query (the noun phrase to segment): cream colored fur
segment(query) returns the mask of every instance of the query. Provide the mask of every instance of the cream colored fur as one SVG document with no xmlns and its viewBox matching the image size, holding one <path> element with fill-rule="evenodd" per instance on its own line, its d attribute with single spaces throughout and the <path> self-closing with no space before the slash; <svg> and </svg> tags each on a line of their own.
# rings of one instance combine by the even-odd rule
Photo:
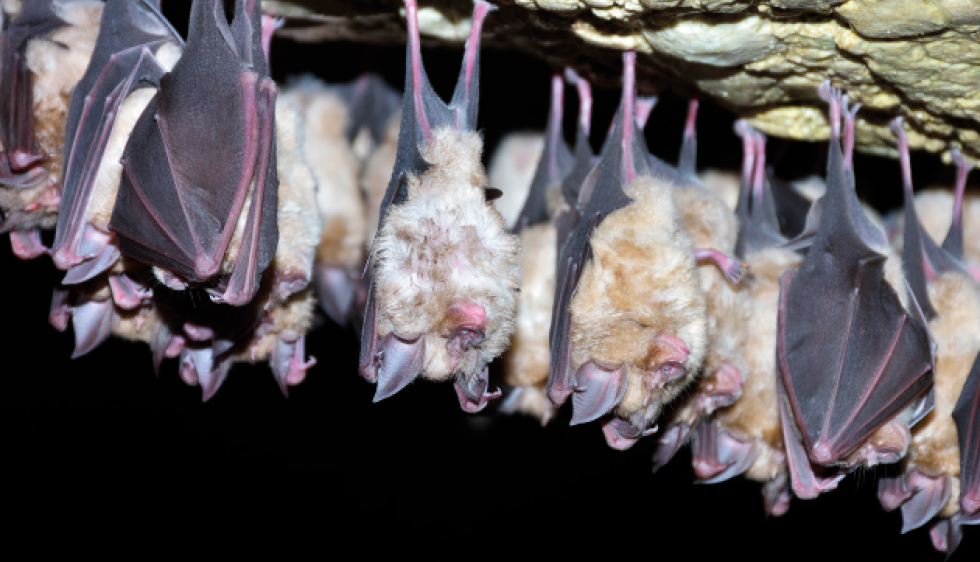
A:
<svg viewBox="0 0 980 562">
<path fill-rule="evenodd" d="M 361 173 L 360 182 L 366 203 L 365 240 L 373 241 L 378 231 L 379 211 L 392 175 L 397 155 L 397 145 L 400 126 L 400 113 L 395 113 L 390 119 L 383 141 L 377 145 L 368 158 Z"/>
<path fill-rule="evenodd" d="M 449 127 L 433 130 L 431 140 L 422 147 L 422 156 L 433 166 L 419 176 L 407 177 L 408 199 L 400 205 L 390 207 L 373 249 L 378 317 L 378 336 L 383 337 L 391 331 L 409 339 L 426 334 L 426 361 L 423 376 L 433 379 L 444 379 L 452 375 L 446 344 L 455 327 L 447 317 L 448 308 L 455 303 L 473 302 L 486 308 L 485 341 L 465 353 L 458 368 L 487 363 L 506 349 L 514 327 L 517 293 L 521 275 L 518 259 L 519 245 L 517 237 L 508 233 L 500 215 L 484 198 L 485 176 L 480 160 L 483 139 L 475 132 L 459 133 Z"/>
<path fill-rule="evenodd" d="M 513 228 L 526 199 L 544 147 L 544 139 L 542 134 L 537 132 L 520 132 L 509 134 L 502 139 L 492 157 L 488 169 L 488 186 L 500 189 L 503 195 L 493 203 L 509 228 Z"/>
<path fill-rule="evenodd" d="M 283 96 L 293 101 L 300 111 L 303 134 L 303 156 L 315 175 L 318 188 L 316 201 L 323 226 L 321 239 L 317 249 L 317 263 L 357 270 L 362 266 L 366 248 L 365 203 L 358 184 L 359 164 L 345 137 L 348 116 L 346 106 L 336 94 L 318 82 L 306 81 L 302 87 L 285 91 Z"/>
<path fill-rule="evenodd" d="M 692 252 L 693 246 L 674 204 L 671 185 L 641 175 L 624 189 L 635 202 L 612 213 L 596 228 L 591 241 L 593 260 L 585 266 L 570 307 L 571 321 L 572 368 L 576 369 L 590 359 L 609 366 L 626 365 L 628 373 L 627 391 L 615 413 L 627 419 L 642 412 L 646 419 L 654 419 L 664 404 L 672 401 L 699 374 L 707 348 L 707 330 L 705 314 L 705 300 Z M 690 352 L 684 375 L 653 392 L 648 391 L 644 382 L 644 370 L 652 369 L 661 362 L 661 351 L 653 345 L 658 335 L 674 336 L 685 342 Z"/>
<path fill-rule="evenodd" d="M 147 106 L 156 94 L 156 88 L 144 87 L 134 91 L 122 102 L 100 164 L 92 198 L 86 213 L 87 221 L 108 233 L 108 227 L 122 175 L 121 159 L 133 128 Z M 168 43 L 156 51 L 157 60 L 169 71 L 180 57 L 180 49 L 176 44 Z"/>
<path fill-rule="evenodd" d="M 506 384 L 516 387 L 535 387 L 543 390 L 548 378 L 550 361 L 549 344 L 549 334 L 554 296 L 557 259 L 556 229 L 551 222 L 530 227 L 521 232 L 521 265 L 523 276 L 517 307 L 515 330 L 512 344 L 504 357 L 505 374 L 504 379 Z"/>
<path fill-rule="evenodd" d="M 929 298 L 939 315 L 930 322 L 930 329 L 938 347 L 935 374 L 935 409 L 913 428 L 907 466 L 919 468 L 930 475 L 948 475 L 958 488 L 960 461 L 956 427 L 951 415 L 975 359 L 980 350 L 980 286 L 972 279 L 958 272 L 948 272 L 928 285 Z M 958 494 L 953 494 L 941 515 L 950 516 L 959 510 Z"/>
<path fill-rule="evenodd" d="M 721 425 L 738 438 L 755 442 L 756 457 L 746 474 L 748 478 L 762 482 L 770 480 L 786 469 L 782 432 L 779 415 L 776 374 L 776 352 L 779 291 L 778 277 L 786 270 L 798 268 L 802 258 L 793 252 L 777 248 L 771 248 L 748 255 L 747 261 L 750 268 L 749 297 L 751 304 L 751 314 L 744 328 L 746 335 L 744 353 L 747 369 L 743 371 L 744 383 L 741 396 L 732 406 L 719 410 L 717 417 Z"/>
<path fill-rule="evenodd" d="M 733 286 L 715 264 L 709 263 L 698 268 L 702 289 L 705 295 L 709 346 L 704 366 L 705 376 L 713 374 L 722 363 L 727 363 L 742 372 L 746 368 L 742 353 L 746 338 L 745 325 L 750 314 L 746 283 Z M 681 213 L 682 219 L 695 247 L 715 249 L 729 256 L 733 255 L 738 229 L 738 220 L 721 197 L 704 188 L 692 187 L 674 190 L 674 202 Z"/>
<path fill-rule="evenodd" d="M 704 186 L 718 195 L 725 203 L 730 210 L 734 211 L 736 207 L 740 188 L 741 179 L 739 173 L 733 171 L 709 169 L 700 174 L 699 178 Z"/>
</svg>

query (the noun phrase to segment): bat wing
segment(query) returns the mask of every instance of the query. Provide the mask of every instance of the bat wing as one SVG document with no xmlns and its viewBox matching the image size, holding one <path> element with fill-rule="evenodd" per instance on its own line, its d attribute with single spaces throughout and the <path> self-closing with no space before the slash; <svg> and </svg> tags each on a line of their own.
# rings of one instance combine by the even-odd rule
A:
<svg viewBox="0 0 980 562">
<path fill-rule="evenodd" d="M 159 81 L 166 71 L 155 59 L 153 53 L 166 42 L 183 43 L 155 5 L 144 0 L 109 0 L 104 8 L 99 35 L 89 66 L 72 93 L 67 119 L 63 168 L 62 201 L 52 253 L 58 268 L 68 269 L 92 257 L 81 249 L 85 237 L 86 213 L 92 198 L 99 167 L 123 100 L 135 89 L 146 86 L 159 86 Z M 89 268 L 85 275 L 74 282 L 84 281 L 100 272 Z"/>
<path fill-rule="evenodd" d="M 572 154 L 564 140 L 562 127 L 564 82 L 560 74 L 556 73 L 552 79 L 552 97 L 544 148 L 532 181 L 527 199 L 517 219 L 515 231 L 519 232 L 529 226 L 551 220 L 546 203 L 546 194 L 549 187 L 560 183 L 572 168 L 574 163 Z"/>
<path fill-rule="evenodd" d="M 33 117 L 33 77 L 26 63 L 25 50 L 29 39 L 42 36 L 68 24 L 53 11 L 53 0 L 24 0 L 19 14 L 3 31 L 0 41 L 0 137 L 6 157 L 6 168 L 15 174 L 25 170 L 45 157 L 39 154 L 34 134 Z M 4 180 L 6 174 L 0 173 L 0 181 Z"/>
<path fill-rule="evenodd" d="M 977 356 L 962 390 L 952 415 L 957 427 L 960 453 L 960 504 L 962 512 L 971 516 L 980 514 L 980 355 Z"/>
<path fill-rule="evenodd" d="M 765 172 L 770 185 L 776 211 L 780 231 L 787 237 L 797 237 L 805 227 L 808 213 L 812 202 L 796 190 L 791 183 L 775 176 L 770 169 Z"/>
<path fill-rule="evenodd" d="M 261 272 L 271 263 L 279 239 L 276 221 L 278 180 L 276 176 L 274 133 L 275 84 L 267 76 L 261 51 L 258 4 L 246 12 L 240 0 L 230 29 L 219 0 L 196 0 L 192 8 L 187 46 L 172 72 L 162 77 L 160 91 L 138 120 L 123 156 L 124 174 L 109 227 L 119 235 L 121 252 L 138 260 L 173 272 L 193 282 L 210 282 L 219 273 L 222 261 L 247 199 L 248 213 L 238 254 L 229 278 L 218 281 L 224 292 L 211 297 L 232 304 L 246 304 L 255 293 Z"/>
<path fill-rule="evenodd" d="M 359 131 L 367 128 L 375 144 L 383 142 L 389 120 L 394 113 L 398 111 L 402 104 L 401 96 L 385 82 L 381 76 L 371 73 L 367 73 L 350 83 L 338 87 L 338 93 L 346 102 L 349 109 L 349 119 L 346 132 L 346 136 L 349 142 L 353 142 Z"/>
<path fill-rule="evenodd" d="M 928 328 L 902 306 L 897 294 L 884 280 L 884 256 L 878 249 L 880 230 L 873 236 L 867 229 L 876 227 L 867 220 L 845 178 L 840 147 L 833 139 L 831 144 L 827 191 L 818 231 L 797 275 L 781 285 L 780 322 L 776 352 L 783 386 L 811 458 L 822 465 L 839 463 L 883 424 L 918 399 L 925 397 L 932 389 L 934 360 Z"/>
<path fill-rule="evenodd" d="M 562 180 L 561 187 L 562 195 L 569 209 L 561 213 L 556 219 L 557 242 L 560 249 L 579 222 L 581 210 L 579 199 L 584 183 L 596 167 L 597 159 L 588 143 L 588 134 L 580 125 L 578 129 L 574 151 L 572 167 Z"/>
<path fill-rule="evenodd" d="M 556 406 L 561 406 L 573 392 L 580 390 L 571 369 L 571 350 L 570 343 L 571 321 L 568 309 L 585 265 L 592 256 L 589 242 L 593 231 L 607 215 L 631 203 L 631 199 L 622 188 L 637 175 L 649 174 L 648 152 L 642 136 L 637 129 L 633 115 L 634 92 L 632 75 L 635 53 L 629 52 L 624 55 L 625 66 L 622 103 L 612 132 L 605 142 L 598 165 L 594 173 L 595 183 L 590 194 L 584 190 L 580 196 L 588 196 L 588 201 L 584 208 L 578 225 L 560 249 L 556 289 L 550 333 L 550 369 L 546 393 Z"/>
<path fill-rule="evenodd" d="M 461 131 L 475 129 L 479 92 L 478 84 L 479 68 L 479 38 L 484 17 L 494 6 L 479 0 L 475 3 L 472 29 L 466 44 L 463 64 L 451 102 L 447 105 L 437 95 L 429 82 L 422 62 L 415 1 L 406 1 L 409 42 L 406 52 L 406 77 L 396 159 L 392 177 L 379 211 L 382 223 L 389 205 L 400 205 L 407 197 L 406 183 L 403 179 L 406 174 L 420 174 L 429 167 L 420 153 L 420 147 L 428 141 L 433 130 L 440 127 L 452 126 Z"/>
</svg>

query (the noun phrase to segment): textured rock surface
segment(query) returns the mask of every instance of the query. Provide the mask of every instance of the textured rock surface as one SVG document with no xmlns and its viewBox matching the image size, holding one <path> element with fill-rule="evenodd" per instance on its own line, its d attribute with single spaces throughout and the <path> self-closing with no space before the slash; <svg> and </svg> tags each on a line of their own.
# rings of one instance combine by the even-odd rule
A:
<svg viewBox="0 0 980 562">
<path fill-rule="evenodd" d="M 689 94 L 698 91 L 716 99 L 771 135 L 800 139 L 823 139 L 829 135 L 823 105 L 816 96 L 816 86 L 828 78 L 864 106 L 858 118 L 857 142 L 860 150 L 894 156 L 894 139 L 886 124 L 895 115 L 905 116 L 911 147 L 945 153 L 956 146 L 975 159 L 980 157 L 980 0 L 495 0 L 501 10 L 487 21 L 488 45 L 524 48 L 556 64 L 571 64 L 598 79 L 614 80 L 619 73 L 618 50 L 633 48 L 646 55 L 638 58 L 641 87 L 651 90 L 670 88 Z M 295 0 L 264 2 L 268 10 L 295 17 L 282 34 L 300 40 L 404 41 L 404 29 L 398 0 Z M 445 42 L 462 41 L 468 29 L 469 0 L 421 1 L 420 24 L 424 35 Z"/>
</svg>

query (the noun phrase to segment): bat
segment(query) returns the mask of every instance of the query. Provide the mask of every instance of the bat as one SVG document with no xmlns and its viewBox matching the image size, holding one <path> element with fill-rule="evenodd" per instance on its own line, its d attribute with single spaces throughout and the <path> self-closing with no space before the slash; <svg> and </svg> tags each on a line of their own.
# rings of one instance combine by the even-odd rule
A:
<svg viewBox="0 0 980 562">
<path fill-rule="evenodd" d="M 571 169 L 567 172 L 561 183 L 560 198 L 557 208 L 553 210 L 558 245 L 560 249 L 578 224 L 581 213 L 588 201 L 582 198 L 583 186 L 588 182 L 590 187 L 584 191 L 590 192 L 596 179 L 592 173 L 597 167 L 598 160 L 590 145 L 589 138 L 591 129 L 592 103 L 591 87 L 589 82 L 579 76 L 572 69 L 567 69 L 565 75 L 568 82 L 575 85 L 579 99 L 579 117 L 577 124 L 575 144 L 573 148 L 573 161 Z"/>
<path fill-rule="evenodd" d="M 901 474 L 879 479 L 878 497 L 886 510 L 901 509 L 904 533 L 932 522 L 930 534 L 937 549 L 951 554 L 960 541 L 962 525 L 980 523 L 980 485 L 977 481 L 977 447 L 976 426 L 977 396 L 976 380 L 980 369 L 980 287 L 964 264 L 962 237 L 962 200 L 969 166 L 958 152 L 953 155 L 960 168 L 949 230 L 941 246 L 935 243 L 920 222 L 914 203 L 908 147 L 902 121 L 899 117 L 890 123 L 898 141 L 905 199 L 903 262 L 906 276 L 918 302 L 929 319 L 929 329 L 937 344 L 935 376 L 935 409 L 912 428 L 910 450 L 903 462 Z M 953 490 L 959 489 L 958 497 L 953 497 Z"/>
<path fill-rule="evenodd" d="M 830 104 L 831 139 L 829 152 L 826 195 L 822 198 L 818 227 L 798 271 L 788 271 L 781 275 L 777 351 L 783 427 L 794 493 L 800 497 L 813 497 L 824 489 L 809 462 L 826 467 L 849 467 L 897 462 L 905 453 L 909 438 L 908 428 L 931 408 L 934 363 L 931 338 L 914 296 L 908 298 L 907 308 L 899 292 L 907 293 L 907 286 L 893 266 L 884 233 L 866 217 L 856 198 L 850 160 L 841 153 L 840 118 L 845 117 L 845 148 L 853 147 L 853 111 L 847 108 L 846 100 L 826 83 L 818 91 Z"/>
<path fill-rule="evenodd" d="M 698 283 L 693 246 L 673 201 L 673 185 L 654 176 L 647 149 L 635 125 L 635 52 L 624 53 L 623 96 L 612 134 L 606 140 L 591 188 L 587 182 L 580 195 L 589 197 L 577 226 L 561 248 L 550 337 L 551 366 L 547 392 L 557 407 L 574 393 L 572 425 L 604 418 L 603 431 L 610 446 L 624 450 L 645 434 L 664 406 L 692 382 L 703 361 L 707 344 L 704 296 Z"/>
<path fill-rule="evenodd" d="M 552 214 L 548 208 L 547 196 L 550 191 L 559 191 L 562 180 L 573 168 L 573 156 L 563 137 L 562 123 L 563 113 L 564 82 L 560 73 L 552 75 L 551 108 L 546 128 L 547 132 L 544 147 L 535 172 L 526 201 L 517 219 L 514 230 L 518 234 L 527 228 L 538 224 L 549 223 L 552 219 Z"/>
<path fill-rule="evenodd" d="M 371 73 L 365 73 L 353 81 L 336 87 L 337 92 L 346 105 L 348 114 L 344 131 L 345 136 L 359 162 L 363 162 L 376 147 L 385 141 L 392 118 L 398 115 L 401 108 L 401 97 L 381 76 Z"/>
<path fill-rule="evenodd" d="M 347 325 L 351 318 L 355 292 L 364 263 L 366 248 L 366 210 L 358 182 L 359 164 L 350 144 L 348 119 L 354 117 L 341 93 L 312 78 L 307 78 L 288 88 L 283 95 L 297 105 L 302 115 L 302 153 L 316 176 L 317 190 L 317 201 L 322 227 L 315 262 L 316 287 L 320 305 L 330 318 L 340 325 Z"/>
<path fill-rule="evenodd" d="M 123 154 L 123 176 L 108 227 L 118 236 L 121 253 L 154 267 L 155 276 L 166 286 L 182 289 L 190 283 L 204 287 L 213 300 L 239 306 L 249 303 L 257 292 L 261 274 L 272 262 L 278 240 L 277 219 L 278 182 L 275 161 L 275 101 L 278 88 L 268 75 L 262 49 L 259 4 L 253 0 L 236 2 L 235 18 L 229 27 L 222 6 L 214 0 L 196 0 L 192 6 L 187 45 L 172 71 L 162 77 L 158 91 L 135 125 Z M 246 222 L 240 238 L 231 239 L 242 219 Z"/>
<path fill-rule="evenodd" d="M 573 157 L 564 140 L 562 129 L 564 82 L 560 73 L 552 75 L 551 104 L 546 130 L 545 143 L 524 205 L 519 215 L 514 230 L 520 235 L 522 280 L 515 320 L 515 330 L 511 346 L 505 355 L 504 383 L 511 388 L 501 406 L 503 412 L 525 411 L 539 418 L 544 426 L 554 416 L 554 409 L 544 392 L 549 365 L 547 329 L 552 315 L 557 257 L 557 233 L 547 199 L 556 199 L 560 194 L 562 180 L 571 168 Z"/>
<path fill-rule="evenodd" d="M 513 228 L 527 198 L 544 146 L 544 135 L 537 132 L 513 132 L 506 135 L 500 141 L 490 160 L 487 170 L 489 186 L 505 186 L 502 196 L 494 201 L 494 205 L 504 219 L 509 229 Z"/>
<path fill-rule="evenodd" d="M 40 230 L 52 228 L 56 223 L 60 199 L 61 155 L 69 93 L 84 71 L 98 32 L 103 3 L 92 0 L 69 2 L 47 0 L 29 0 L 23 3 L 17 17 L 10 21 L 0 40 L 0 91 L 7 92 L 0 103 L 0 141 L 5 151 L 0 157 L 0 184 L 8 187 L 0 192 L 0 207 L 3 211 L 0 232 L 9 232 L 14 253 L 23 259 L 30 259 L 50 252 L 41 241 Z"/>
<path fill-rule="evenodd" d="M 57 267 L 68 272 L 63 281 L 64 285 L 75 285 L 89 280 L 113 266 L 120 257 L 117 241 L 108 231 L 108 221 L 122 174 L 122 167 L 119 163 L 123 150 L 137 119 L 149 103 L 162 76 L 172 68 L 184 43 L 159 11 L 159 4 L 140 0 L 109 0 L 103 12 L 99 35 L 88 68 L 72 92 L 66 125 L 61 204 L 55 238 L 51 249 L 53 261 Z M 147 89 L 131 99 L 130 93 L 139 88 Z"/>
<path fill-rule="evenodd" d="M 517 237 L 507 232 L 502 218 L 488 201 L 485 174 L 481 163 L 482 141 L 474 129 L 478 104 L 479 46 L 483 21 L 493 6 L 481 1 L 475 3 L 471 32 L 466 44 L 463 66 L 452 101 L 447 107 L 436 95 L 427 80 L 421 58 L 416 3 L 408 0 L 406 4 L 409 39 L 406 58 L 406 79 L 396 161 L 388 188 L 379 210 L 380 228 L 371 251 L 371 282 L 362 332 L 359 372 L 367 380 L 377 382 L 375 402 L 393 395 L 420 375 L 433 380 L 453 379 L 456 395 L 463 410 L 476 413 L 501 392 L 488 392 L 488 362 L 505 350 L 513 330 L 516 295 L 520 277 Z"/>
</svg>

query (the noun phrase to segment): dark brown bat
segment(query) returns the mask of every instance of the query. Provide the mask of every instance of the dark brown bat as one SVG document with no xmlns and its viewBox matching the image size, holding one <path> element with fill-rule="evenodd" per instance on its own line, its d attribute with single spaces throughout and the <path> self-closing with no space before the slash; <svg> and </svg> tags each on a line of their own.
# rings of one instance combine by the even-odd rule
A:
<svg viewBox="0 0 980 562">
<path fill-rule="evenodd" d="M 562 126 L 563 112 L 564 82 L 560 73 L 552 75 L 551 108 L 547 122 L 544 148 L 532 181 L 527 198 L 514 227 L 514 232 L 519 233 L 529 226 L 551 221 L 552 217 L 547 204 L 547 195 L 552 186 L 560 186 L 563 179 L 573 168 L 573 156 L 564 139 Z"/>
<path fill-rule="evenodd" d="M 481 1 L 475 2 L 471 33 L 466 44 L 463 66 L 452 101 L 447 107 L 436 95 L 426 77 L 421 58 L 416 3 L 408 0 L 406 4 L 409 41 L 406 59 L 406 80 L 396 161 L 388 189 L 379 211 L 380 227 L 372 249 L 371 266 L 373 282 L 368 299 L 361 342 L 360 372 L 368 381 L 377 381 L 376 402 L 397 392 L 421 374 L 436 381 L 452 378 L 461 407 L 468 412 L 479 411 L 500 392 L 488 392 L 488 362 L 505 350 L 513 325 L 519 275 L 517 238 L 507 232 L 501 215 L 489 204 L 485 175 L 481 161 L 482 141 L 474 131 L 478 105 L 479 46 L 483 20 L 493 6 Z"/>
<path fill-rule="evenodd" d="M 942 520 L 932 530 L 933 542 L 937 549 L 951 554 L 957 547 L 962 537 L 962 525 L 980 525 L 980 355 L 977 356 L 952 415 L 957 425 L 960 457 L 960 478 L 959 512 L 948 521 Z"/>
<path fill-rule="evenodd" d="M 848 117 L 845 146 L 853 132 L 853 116 L 842 97 L 824 83 L 819 93 L 830 102 L 831 135 L 826 192 L 815 235 L 798 272 L 788 271 L 781 276 L 777 361 L 785 406 L 783 424 L 795 493 L 804 498 L 820 491 L 800 487 L 812 474 L 807 459 L 819 465 L 852 467 L 860 463 L 897 462 L 905 453 L 908 443 L 908 427 L 930 410 L 934 360 L 929 332 L 913 297 L 906 309 L 899 292 L 907 292 L 906 284 L 885 267 L 889 251 L 883 232 L 866 217 L 855 196 L 849 160 L 840 152 L 840 116 Z"/>
<path fill-rule="evenodd" d="M 268 75 L 261 43 L 261 16 L 257 0 L 238 0 L 233 21 L 229 27 L 221 1 L 195 0 L 192 8 L 186 49 L 172 71 L 161 78 L 159 90 L 136 124 L 123 155 L 124 172 L 109 227 L 118 235 L 121 253 L 153 266 L 160 281 L 179 289 L 190 283 L 203 284 L 214 301 L 241 306 L 253 300 L 261 275 L 272 261 L 278 240 L 277 217 L 278 184 L 275 151 L 275 101 L 278 88 Z M 232 240 L 237 228 L 243 228 L 240 240 Z"/>
<path fill-rule="evenodd" d="M 354 145 L 359 134 L 366 132 L 370 137 L 372 147 L 384 142 L 390 120 L 402 107 L 401 97 L 381 76 L 371 73 L 365 73 L 352 82 L 337 87 L 338 93 L 347 105 L 349 113 L 345 132 L 348 142 Z"/>
<path fill-rule="evenodd" d="M 108 214 L 101 208 L 113 203 L 114 197 L 97 192 L 107 148 L 125 99 L 137 88 L 156 87 L 167 70 L 156 58 L 156 53 L 166 45 L 181 46 L 183 42 L 159 11 L 159 3 L 145 0 L 109 0 L 103 12 L 100 32 L 88 69 L 73 91 L 67 119 L 63 171 L 62 198 L 52 255 L 56 267 L 69 271 L 62 283 L 71 285 L 87 281 L 112 266 L 120 256 L 115 237 L 108 232 L 105 218 L 99 222 L 94 216 Z M 101 181 L 109 183 L 101 189 L 114 190 L 118 187 L 120 168 L 112 178 Z M 119 151 L 124 137 L 116 142 Z"/>
</svg>

